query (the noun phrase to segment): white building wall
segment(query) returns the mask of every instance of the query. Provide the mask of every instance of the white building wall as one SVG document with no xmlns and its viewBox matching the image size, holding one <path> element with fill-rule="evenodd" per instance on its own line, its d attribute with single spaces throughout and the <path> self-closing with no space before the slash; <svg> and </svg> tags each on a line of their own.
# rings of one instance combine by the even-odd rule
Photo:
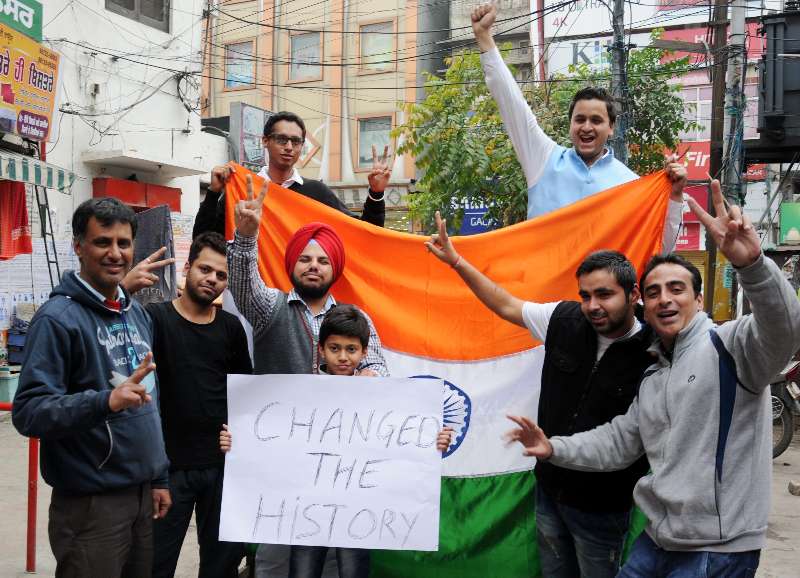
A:
<svg viewBox="0 0 800 578">
<path fill-rule="evenodd" d="M 74 207 L 92 196 L 92 178 L 105 175 L 124 179 L 135 173 L 138 181 L 182 188 L 181 212 L 195 214 L 199 203 L 200 175 L 174 178 L 153 163 L 145 170 L 86 164 L 81 159 L 84 153 L 116 150 L 143 155 L 167 166 L 173 164 L 205 171 L 228 159 L 224 138 L 200 132 L 199 98 L 203 32 L 203 0 L 171 0 L 169 32 L 165 32 L 107 10 L 104 0 L 49 0 L 45 2 L 43 43 L 61 55 L 59 75 L 59 93 L 52 122 L 53 132 L 47 147 L 47 161 L 74 171 L 79 177 L 68 196 L 51 190 L 49 197 L 58 221 L 54 225 L 57 235 L 69 234 L 69 222 Z M 181 98 L 178 94 L 177 75 L 187 72 L 187 77 L 180 85 Z"/>
</svg>

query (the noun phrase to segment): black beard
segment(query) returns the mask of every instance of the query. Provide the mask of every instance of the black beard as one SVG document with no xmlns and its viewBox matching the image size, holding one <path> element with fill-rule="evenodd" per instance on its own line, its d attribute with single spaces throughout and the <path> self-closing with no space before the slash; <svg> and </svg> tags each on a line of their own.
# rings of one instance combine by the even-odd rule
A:
<svg viewBox="0 0 800 578">
<path fill-rule="evenodd" d="M 209 298 L 199 292 L 194 290 L 194 287 L 187 283 L 184 290 L 188 298 L 197 304 L 203 306 L 207 306 L 212 304 L 216 298 Z"/>
<path fill-rule="evenodd" d="M 295 292 L 304 300 L 315 300 L 320 299 L 326 295 L 330 289 L 331 283 L 319 286 L 309 287 L 302 284 L 293 276 L 292 281 Z"/>
</svg>

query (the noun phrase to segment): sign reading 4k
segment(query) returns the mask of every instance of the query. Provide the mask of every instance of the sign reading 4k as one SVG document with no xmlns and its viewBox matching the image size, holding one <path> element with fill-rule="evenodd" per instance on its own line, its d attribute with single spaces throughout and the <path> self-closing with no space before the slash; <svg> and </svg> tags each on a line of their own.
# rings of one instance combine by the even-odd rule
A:
<svg viewBox="0 0 800 578">
<path fill-rule="evenodd" d="M 40 43 L 42 39 L 42 18 L 43 12 L 42 5 L 36 0 L 0 0 L 0 23 L 4 24 L 22 33 Z"/>
</svg>

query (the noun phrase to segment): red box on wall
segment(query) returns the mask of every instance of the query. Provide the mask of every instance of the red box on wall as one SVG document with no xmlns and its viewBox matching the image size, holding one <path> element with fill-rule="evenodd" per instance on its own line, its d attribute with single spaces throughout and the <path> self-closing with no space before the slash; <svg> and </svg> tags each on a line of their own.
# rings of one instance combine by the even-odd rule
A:
<svg viewBox="0 0 800 578">
<path fill-rule="evenodd" d="M 154 207 L 165 204 L 169 205 L 171 212 L 180 212 L 181 204 L 181 189 L 148 183 L 146 186 L 147 207 Z"/>
<path fill-rule="evenodd" d="M 166 204 L 170 207 L 170 211 L 179 212 L 181 204 L 181 189 L 122 179 L 106 177 L 93 179 L 93 197 L 113 197 L 136 209 L 150 208 Z"/>
<path fill-rule="evenodd" d="M 145 184 L 135 181 L 112 178 L 93 178 L 93 197 L 114 197 L 133 207 L 147 208 L 147 204 Z"/>
</svg>

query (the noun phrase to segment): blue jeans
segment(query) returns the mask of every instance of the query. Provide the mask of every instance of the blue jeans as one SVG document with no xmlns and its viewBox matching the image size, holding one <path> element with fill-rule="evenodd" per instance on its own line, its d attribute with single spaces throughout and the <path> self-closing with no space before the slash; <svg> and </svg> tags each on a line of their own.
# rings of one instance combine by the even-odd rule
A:
<svg viewBox="0 0 800 578">
<path fill-rule="evenodd" d="M 555 502 L 537 484 L 536 493 L 536 516 L 537 540 L 541 570 L 543 578 L 574 578 L 578 576 L 589 578 L 614 578 L 619 570 L 620 559 L 629 522 L 630 512 L 598 513 L 583 511 Z"/>
<path fill-rule="evenodd" d="M 630 556 L 617 576 L 621 578 L 753 578 L 759 564 L 760 550 L 730 553 L 711 552 L 707 551 L 691 552 L 666 551 L 656 545 L 646 533 L 642 533 L 633 546 Z"/>
<path fill-rule="evenodd" d="M 290 550 L 289 569 L 289 578 L 318 578 L 322 576 L 323 569 L 328 551 L 328 547 L 322 546 L 303 546 L 293 545 Z M 339 578 L 368 578 L 370 573 L 370 551 L 365 549 L 347 548 L 338 547 L 333 549 L 335 553 L 338 567 Z"/>
</svg>

